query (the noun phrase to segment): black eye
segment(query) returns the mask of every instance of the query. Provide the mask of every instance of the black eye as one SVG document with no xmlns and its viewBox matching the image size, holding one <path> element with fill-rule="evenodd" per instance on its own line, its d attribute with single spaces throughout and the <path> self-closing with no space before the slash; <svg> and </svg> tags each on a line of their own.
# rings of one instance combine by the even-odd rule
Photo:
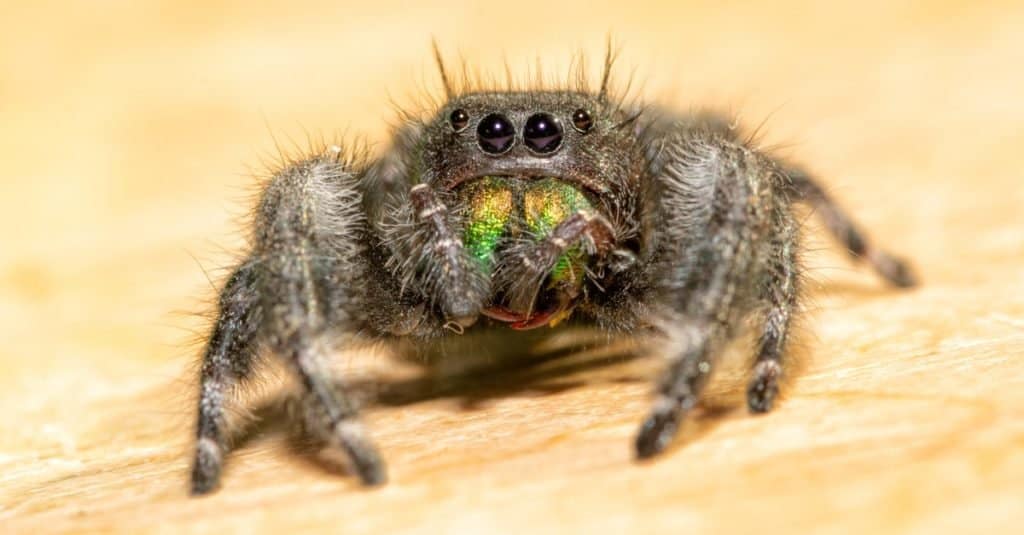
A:
<svg viewBox="0 0 1024 535">
<path fill-rule="evenodd" d="M 481 149 L 490 154 L 500 154 L 510 149 L 514 141 L 515 130 L 513 125 L 504 115 L 492 113 L 484 117 L 479 123 L 477 128 L 478 142 Z"/>
<path fill-rule="evenodd" d="M 557 150 L 561 144 L 562 140 L 562 128 L 559 122 L 552 115 L 545 113 L 536 113 L 529 117 L 524 126 L 523 136 L 526 145 L 532 150 L 538 153 L 545 154 L 551 153 Z"/>
<path fill-rule="evenodd" d="M 451 126 L 455 132 L 460 132 L 468 126 L 469 120 L 469 116 L 462 108 L 453 110 L 449 116 L 449 121 Z"/>
<path fill-rule="evenodd" d="M 593 127 L 593 122 L 590 113 L 584 109 L 578 109 L 573 113 L 572 118 L 573 125 L 576 130 L 582 133 L 586 133 Z"/>
</svg>

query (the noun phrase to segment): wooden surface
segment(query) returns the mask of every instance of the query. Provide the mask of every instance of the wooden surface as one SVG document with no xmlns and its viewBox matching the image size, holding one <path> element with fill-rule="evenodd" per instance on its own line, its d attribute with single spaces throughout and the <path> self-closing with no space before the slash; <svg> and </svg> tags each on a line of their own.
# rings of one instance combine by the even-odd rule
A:
<svg viewBox="0 0 1024 535">
<path fill-rule="evenodd" d="M 99 2 L 9 3 L 0 18 L 0 333 L 0 532 L 286 532 L 285 527 L 327 532 L 548 532 L 1012 533 L 1024 522 L 1024 131 L 1024 6 L 1017 2 L 849 2 L 766 2 L 755 8 L 738 3 L 542 2 L 471 3 L 309 2 L 283 11 L 267 2 Z M 420 86 L 437 87 L 427 47 L 433 34 L 448 52 L 499 72 L 503 52 L 520 72 L 539 54 L 548 65 L 563 65 L 577 47 L 597 53 L 608 29 L 624 44 L 621 73 L 635 67 L 645 95 L 681 107 L 711 104 L 730 109 L 752 126 L 766 119 L 765 142 L 808 164 L 881 243 L 914 259 L 925 285 L 909 294 L 883 289 L 870 273 L 849 265 L 811 225 L 812 290 L 803 325 L 802 370 L 775 413 L 754 418 L 735 405 L 738 371 L 726 371 L 710 392 L 712 405 L 691 423 L 675 448 L 654 464 L 632 463 L 629 445 L 649 401 L 651 366 L 634 362 L 599 368 L 544 363 L 532 371 L 500 373 L 463 388 L 424 389 L 368 411 L 366 419 L 389 462 L 391 484 L 368 492 L 290 445 L 285 433 L 268 428 L 231 455 L 220 493 L 194 501 L 185 496 L 197 345 L 212 294 L 203 269 L 216 281 L 240 243 L 240 226 L 260 159 L 273 153 L 273 140 L 350 131 L 381 143 L 393 114 L 387 101 L 409 102 Z M 364 360 L 392 375 L 410 367 L 366 352 L 338 359 L 355 370 Z M 270 377 L 257 392 L 273 397 L 279 381 Z"/>
</svg>

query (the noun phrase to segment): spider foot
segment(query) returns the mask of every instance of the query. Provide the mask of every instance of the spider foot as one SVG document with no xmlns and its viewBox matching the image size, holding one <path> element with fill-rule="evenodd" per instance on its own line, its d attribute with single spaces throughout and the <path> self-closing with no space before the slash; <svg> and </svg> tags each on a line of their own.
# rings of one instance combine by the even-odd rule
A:
<svg viewBox="0 0 1024 535">
<path fill-rule="evenodd" d="M 758 363 L 754 369 L 754 376 L 747 389 L 747 400 L 750 411 L 754 413 L 765 413 L 772 409 L 779 390 L 778 381 L 781 371 L 781 364 L 775 360 L 765 360 Z"/>
<path fill-rule="evenodd" d="M 339 444 L 345 452 L 351 468 L 364 486 L 378 486 L 386 483 L 387 479 L 385 465 L 375 445 L 370 441 L 361 424 L 354 421 L 347 420 L 338 423 L 335 429 L 335 435 Z"/>
<path fill-rule="evenodd" d="M 190 493 L 194 496 L 200 496 L 211 492 L 219 486 L 223 457 L 223 448 L 213 439 L 204 437 L 197 440 L 195 460 L 192 468 Z"/>
<path fill-rule="evenodd" d="M 656 406 L 650 415 L 642 424 L 635 443 L 635 450 L 637 459 L 644 459 L 652 457 L 662 452 L 672 441 L 678 430 L 680 417 L 678 404 L 664 397 Z"/>
</svg>

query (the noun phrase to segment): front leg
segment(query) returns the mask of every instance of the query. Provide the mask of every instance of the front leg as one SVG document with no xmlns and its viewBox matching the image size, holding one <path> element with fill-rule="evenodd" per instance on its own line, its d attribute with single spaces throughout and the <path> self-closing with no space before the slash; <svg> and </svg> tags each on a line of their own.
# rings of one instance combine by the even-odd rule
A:
<svg viewBox="0 0 1024 535">
<path fill-rule="evenodd" d="M 224 460 L 224 455 L 228 445 L 224 417 L 226 397 L 252 373 L 258 350 L 258 334 L 262 319 L 254 264 L 246 262 L 234 272 L 228 280 L 218 301 L 218 315 L 205 351 L 201 367 L 196 429 L 196 443 L 191 475 L 190 492 L 194 495 L 204 494 L 214 489 L 219 482 Z"/>
<path fill-rule="evenodd" d="M 710 131 L 680 130 L 666 140 L 665 153 L 668 158 L 662 172 L 650 177 L 658 194 L 650 197 L 658 204 L 649 208 L 662 216 L 654 250 L 647 265 L 648 293 L 643 299 L 655 304 L 650 322 L 664 332 L 669 342 L 667 370 L 659 384 L 654 408 L 641 426 L 635 444 L 637 457 L 644 458 L 655 455 L 668 446 L 676 434 L 682 417 L 696 405 L 723 348 L 733 335 L 752 302 L 756 286 L 753 282 L 768 215 L 775 196 L 773 167 L 756 154 Z"/>
<path fill-rule="evenodd" d="M 374 284 L 390 276 L 372 260 L 380 256 L 362 239 L 368 231 L 361 203 L 358 175 L 340 151 L 329 151 L 289 164 L 275 173 L 264 189 L 254 218 L 254 243 L 251 255 L 229 280 L 221 296 L 218 321 L 208 343 L 202 371 L 195 460 L 192 473 L 192 494 L 211 492 L 218 484 L 224 451 L 223 402 L 228 389 L 249 374 L 259 347 L 264 347 L 290 367 L 308 398 L 315 402 L 306 415 L 321 436 L 344 451 L 360 481 L 370 486 L 386 480 L 383 462 L 358 421 L 356 406 L 344 389 L 337 388 L 325 362 L 338 346 L 354 339 L 357 332 L 380 333 L 388 329 L 388 320 L 399 315 L 399 298 L 380 300 L 381 286 Z"/>
<path fill-rule="evenodd" d="M 383 462 L 357 419 L 357 408 L 345 389 L 336 388 L 325 362 L 340 345 L 351 341 L 370 324 L 371 307 L 390 306 L 375 302 L 369 279 L 380 276 L 369 263 L 370 251 L 360 240 L 367 228 L 358 187 L 360 177 L 342 157 L 331 154 L 294 163 L 277 173 L 265 190 L 257 213 L 255 253 L 264 320 L 264 335 L 268 348 L 287 363 L 315 405 L 308 417 L 333 446 L 343 449 L 360 481 L 368 485 L 382 484 L 386 478 Z"/>
</svg>

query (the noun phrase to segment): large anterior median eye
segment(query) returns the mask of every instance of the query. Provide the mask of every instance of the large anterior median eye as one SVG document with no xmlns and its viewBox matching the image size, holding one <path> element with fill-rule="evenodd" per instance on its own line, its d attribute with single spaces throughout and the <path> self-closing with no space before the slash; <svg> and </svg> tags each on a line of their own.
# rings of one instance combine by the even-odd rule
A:
<svg viewBox="0 0 1024 535">
<path fill-rule="evenodd" d="M 540 154 L 549 154 L 554 152 L 560 147 L 563 135 L 562 128 L 558 120 L 550 114 L 544 113 L 536 113 L 529 117 L 525 124 L 523 134 L 525 144 L 533 151 Z"/>
<path fill-rule="evenodd" d="M 482 150 L 490 154 L 500 154 L 505 152 L 511 148 L 514 142 L 515 136 L 515 130 L 513 125 L 504 115 L 493 113 L 484 117 L 477 126 L 478 143 Z"/>
</svg>

